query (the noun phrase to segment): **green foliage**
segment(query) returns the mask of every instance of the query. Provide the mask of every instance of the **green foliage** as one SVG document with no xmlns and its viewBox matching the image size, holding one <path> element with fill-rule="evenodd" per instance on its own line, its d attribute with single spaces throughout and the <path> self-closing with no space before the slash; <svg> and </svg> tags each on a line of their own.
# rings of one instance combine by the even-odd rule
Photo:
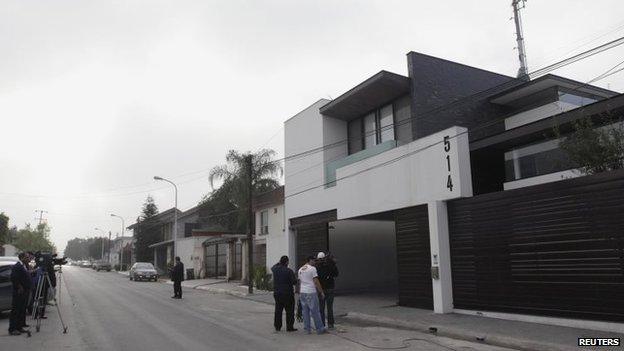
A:
<svg viewBox="0 0 624 351">
<path fill-rule="evenodd" d="M 146 198 L 142 208 L 141 216 L 137 220 L 137 226 L 134 232 L 135 244 L 135 253 L 137 261 L 144 262 L 149 262 L 153 261 L 153 249 L 149 248 L 149 246 L 160 241 L 160 225 L 152 219 L 160 212 L 151 195 Z M 124 260 L 125 262 L 126 253 L 124 250 Z M 127 254 L 128 258 L 131 256 Z"/>
<path fill-rule="evenodd" d="M 0 212 L 0 245 L 6 244 L 10 241 L 9 234 L 9 227 L 8 225 L 9 221 L 9 217 L 4 214 L 4 212 Z"/>
<path fill-rule="evenodd" d="M 229 150 L 226 156 L 226 164 L 214 167 L 209 173 L 209 182 L 214 190 L 216 182 L 221 181 L 221 187 L 210 194 L 201 204 L 203 211 L 199 212 L 205 223 L 216 223 L 222 225 L 227 225 L 227 229 L 238 232 L 245 232 L 248 221 L 247 207 L 250 193 L 248 185 L 251 177 L 252 189 L 252 196 L 276 189 L 279 185 L 278 178 L 282 173 L 281 165 L 274 161 L 275 151 L 267 149 L 263 149 L 255 153 L 243 153 L 233 150 Z M 229 211 L 233 213 L 224 219 L 217 219 L 216 214 L 221 214 Z M 248 168 L 248 161 L 251 157 L 252 170 L 250 176 Z"/>
<path fill-rule="evenodd" d="M 31 228 L 30 224 L 27 224 L 25 228 L 18 230 L 16 238 L 13 244 L 21 251 L 30 251 L 34 252 L 39 251 L 48 251 L 53 252 L 55 251 L 55 247 L 49 239 L 50 229 L 46 223 L 39 224 L 35 230 Z"/>
<path fill-rule="evenodd" d="M 591 118 L 587 117 L 577 121 L 573 124 L 574 130 L 571 134 L 562 137 L 558 127 L 554 129 L 557 137 L 561 138 L 560 147 L 566 154 L 571 162 L 580 169 L 583 174 L 590 175 L 612 170 L 624 168 L 624 125 L 620 122 L 614 123 L 601 127 L 596 127 Z M 607 118 L 607 122 L 613 122 L 611 118 Z"/>
<path fill-rule="evenodd" d="M 254 286 L 258 289 L 268 291 L 273 291 L 272 276 L 267 273 L 266 266 L 262 265 L 254 265 L 252 273 L 252 282 Z"/>
</svg>

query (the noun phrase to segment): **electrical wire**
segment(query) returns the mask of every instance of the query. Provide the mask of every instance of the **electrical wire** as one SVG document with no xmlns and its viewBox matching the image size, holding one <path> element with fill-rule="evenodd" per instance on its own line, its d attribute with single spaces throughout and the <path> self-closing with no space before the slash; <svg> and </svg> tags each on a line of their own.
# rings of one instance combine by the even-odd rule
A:
<svg viewBox="0 0 624 351">
<path fill-rule="evenodd" d="M 402 346 L 392 347 L 375 346 L 369 345 L 337 333 L 328 333 L 330 334 L 361 346 L 369 349 L 382 350 L 397 350 L 406 349 L 412 346 L 409 342 L 412 341 L 420 341 L 429 343 L 452 351 L 459 351 L 456 349 L 448 346 L 428 339 L 420 338 L 407 338 L 401 340 Z"/>
<path fill-rule="evenodd" d="M 310 187 L 300 191 L 285 195 L 285 198 L 296 196 L 315 189 L 336 183 L 341 180 L 347 179 L 371 170 L 393 163 L 442 143 L 444 142 L 444 140 L 440 140 L 417 149 L 389 160 L 372 166 L 334 180 Z M 479 129 L 485 128 L 495 123 L 499 123 L 507 118 L 506 117 L 487 122 L 482 125 L 449 137 L 447 140 L 453 139 Z M 613 69 L 623 64 L 624 64 L 624 60 L 622 62 L 611 68 L 607 71 L 592 79 L 588 82 L 597 81 L 597 78 L 603 79 L 611 75 L 624 70 L 624 68 L 612 72 Z M 589 83 L 586 83 L 574 88 L 572 91 L 575 91 L 587 85 Z M 605 75 L 608 72 L 612 73 Z M 585 107 L 583 106 L 579 108 Z"/>
</svg>

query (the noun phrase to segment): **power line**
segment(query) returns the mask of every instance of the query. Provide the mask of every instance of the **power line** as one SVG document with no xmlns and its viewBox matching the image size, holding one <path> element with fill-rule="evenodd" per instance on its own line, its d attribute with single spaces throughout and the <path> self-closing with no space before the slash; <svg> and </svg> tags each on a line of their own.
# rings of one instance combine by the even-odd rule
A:
<svg viewBox="0 0 624 351">
<path fill-rule="evenodd" d="M 488 96 L 506 89 L 511 88 L 524 83 L 524 81 L 510 77 L 510 80 L 470 95 L 463 97 L 444 105 L 426 111 L 394 124 L 390 124 L 386 127 L 391 128 L 402 125 L 423 117 L 426 119 L 431 118 L 432 115 L 475 100 L 484 96 Z M 558 69 L 616 47 L 624 44 L 624 36 L 620 38 L 587 50 L 571 57 L 561 60 L 555 63 L 528 73 L 528 76 L 533 79 L 546 74 L 556 69 Z M 373 134 L 377 131 L 371 131 L 363 135 L 344 139 L 315 148 L 310 149 L 302 152 L 284 157 L 272 162 L 280 162 L 303 157 L 322 151 L 343 145 L 349 141 L 359 139 Z"/>
<path fill-rule="evenodd" d="M 328 182 L 323 182 L 323 183 L 285 196 L 285 198 L 296 196 L 309 191 L 335 183 L 341 180 L 347 179 L 371 170 L 391 164 L 404 158 L 415 154 L 435 146 L 444 142 L 444 139 L 427 145 L 379 164 L 371 166 L 362 170 L 356 172 Z M 607 71 L 592 79 L 586 83 L 576 87 L 571 91 L 576 91 L 581 88 L 592 82 L 602 79 L 624 70 L 624 68 L 611 72 L 614 68 L 624 64 L 624 60 Z M 471 130 L 467 130 L 450 137 L 449 139 L 453 139 L 475 130 L 489 126 L 493 122 L 498 123 L 505 120 L 508 117 L 503 117 L 474 128 Z M 582 106 L 578 108 L 585 108 Z M 605 74 L 609 72 L 612 73 Z"/>
</svg>

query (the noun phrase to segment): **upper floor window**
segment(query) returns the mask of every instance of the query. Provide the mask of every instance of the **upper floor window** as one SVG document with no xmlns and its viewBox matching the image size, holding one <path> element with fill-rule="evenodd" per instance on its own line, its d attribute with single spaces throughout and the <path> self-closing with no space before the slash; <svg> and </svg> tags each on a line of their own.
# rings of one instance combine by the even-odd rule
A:
<svg viewBox="0 0 624 351">
<path fill-rule="evenodd" d="M 263 210 L 265 211 L 261 211 L 260 216 L 260 229 L 261 233 L 259 234 L 263 235 L 268 234 L 269 230 L 268 229 L 268 210 Z"/>
<path fill-rule="evenodd" d="M 387 105 L 360 118 L 355 119 L 349 122 L 348 127 L 349 149 L 349 155 L 390 140 L 395 140 L 394 120 L 393 105 Z"/>
<path fill-rule="evenodd" d="M 569 103 L 576 106 L 584 106 L 593 103 L 597 101 L 598 100 L 590 97 L 589 97 L 577 95 L 560 91 L 559 94 L 559 101 Z"/>
<path fill-rule="evenodd" d="M 407 143 L 412 141 L 412 130 L 409 95 L 395 101 L 391 104 L 386 105 L 348 123 L 348 151 L 350 155 L 360 151 L 391 140 L 396 140 L 400 143 Z"/>
</svg>

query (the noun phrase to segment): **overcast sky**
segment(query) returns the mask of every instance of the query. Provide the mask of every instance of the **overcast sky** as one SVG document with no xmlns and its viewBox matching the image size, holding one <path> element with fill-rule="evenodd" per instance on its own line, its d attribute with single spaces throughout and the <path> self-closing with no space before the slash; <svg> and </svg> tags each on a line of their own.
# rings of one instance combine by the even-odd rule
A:
<svg viewBox="0 0 624 351">
<path fill-rule="evenodd" d="M 125 217 L 127 226 L 135 220 L 146 196 L 152 193 L 161 211 L 173 206 L 173 189 L 166 184 L 152 181 L 154 175 L 170 177 L 179 183 L 179 207 L 184 210 L 194 206 L 210 189 L 206 174 L 212 166 L 222 163 L 227 149 L 254 150 L 264 146 L 273 148 L 283 155 L 283 121 L 320 98 L 334 98 L 382 69 L 406 75 L 406 52 L 415 51 L 514 76 L 518 67 L 510 0 L 448 1 L 344 1 L 181 1 L 3 0 L 0 5 L 0 208 L 10 217 L 11 225 L 34 223 L 35 210 L 43 209 L 52 231 L 52 240 L 61 251 L 69 238 L 101 235 L 93 228 L 119 233 L 120 221 L 108 215 L 112 212 Z M 620 0 L 530 0 L 523 14 L 530 70 L 624 35 L 624 3 Z M 586 82 L 620 62 L 624 56 L 624 49 L 618 48 L 554 72 Z M 596 84 L 623 92 L 623 72 Z"/>
</svg>

